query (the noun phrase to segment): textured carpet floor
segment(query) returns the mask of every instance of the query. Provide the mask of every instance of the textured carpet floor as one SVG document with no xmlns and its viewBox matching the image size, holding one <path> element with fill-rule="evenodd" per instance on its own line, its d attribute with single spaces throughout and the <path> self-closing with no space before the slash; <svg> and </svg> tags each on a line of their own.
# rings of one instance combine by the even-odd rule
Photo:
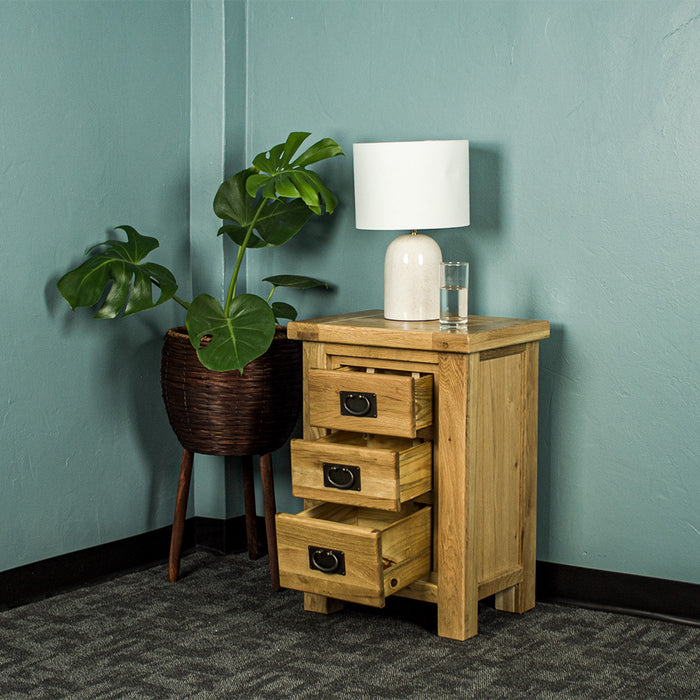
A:
<svg viewBox="0 0 700 700">
<path fill-rule="evenodd" d="M 462 643 L 436 637 L 434 607 L 397 598 L 383 612 L 355 605 L 329 617 L 304 612 L 301 593 L 290 591 L 275 594 L 270 591 L 266 557 L 253 563 L 244 554 L 222 557 L 198 552 L 183 559 L 181 581 L 168 584 L 164 565 L 73 591 L 0 614 L 0 697 L 4 699 L 43 698 L 220 698 L 309 699 L 348 698 L 426 699 L 461 698 L 700 698 L 700 628 L 578 608 L 541 604 L 522 617 L 481 607 L 478 637 Z"/>
</svg>

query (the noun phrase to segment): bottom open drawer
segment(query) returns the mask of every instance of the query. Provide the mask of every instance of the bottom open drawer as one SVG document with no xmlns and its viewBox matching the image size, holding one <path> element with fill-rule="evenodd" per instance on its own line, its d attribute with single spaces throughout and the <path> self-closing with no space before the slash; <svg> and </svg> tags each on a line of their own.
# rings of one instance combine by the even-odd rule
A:
<svg viewBox="0 0 700 700">
<path fill-rule="evenodd" d="M 322 503 L 295 515 L 280 513 L 276 518 L 280 581 L 283 587 L 322 595 L 347 601 L 382 607 L 386 597 L 428 573 L 431 567 L 431 507 L 409 503 L 398 513 L 326 503 Z"/>
</svg>

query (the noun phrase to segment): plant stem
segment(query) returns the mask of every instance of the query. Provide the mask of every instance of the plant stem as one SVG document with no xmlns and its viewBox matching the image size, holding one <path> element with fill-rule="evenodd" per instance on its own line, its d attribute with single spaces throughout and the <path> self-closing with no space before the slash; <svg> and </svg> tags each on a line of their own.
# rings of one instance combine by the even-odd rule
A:
<svg viewBox="0 0 700 700">
<path fill-rule="evenodd" d="M 228 316 L 230 305 L 235 296 L 235 291 L 238 277 L 244 254 L 256 223 L 261 213 L 267 199 L 262 198 L 259 203 L 242 244 L 240 245 L 234 269 L 229 287 L 224 310 L 226 316 Z"/>
<path fill-rule="evenodd" d="M 277 287 L 276 285 L 273 285 L 267 298 L 266 301 L 269 303 L 272 296 Z"/>
<path fill-rule="evenodd" d="M 189 309 L 190 303 L 183 300 L 176 295 L 173 294 L 171 298 L 185 309 Z M 151 276 L 150 280 L 152 284 L 161 289 L 161 285 L 159 284 L 157 280 L 152 277 Z"/>
</svg>

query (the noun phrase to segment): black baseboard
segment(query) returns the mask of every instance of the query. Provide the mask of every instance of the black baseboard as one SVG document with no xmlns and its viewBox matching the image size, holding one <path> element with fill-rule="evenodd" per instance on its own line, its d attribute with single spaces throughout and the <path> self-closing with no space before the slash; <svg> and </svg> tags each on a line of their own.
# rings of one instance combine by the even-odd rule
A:
<svg viewBox="0 0 700 700">
<path fill-rule="evenodd" d="M 630 614 L 649 616 L 700 626 L 700 585 L 688 583 L 570 566 L 547 562 L 537 562 L 537 601 L 569 604 Z M 73 588 L 167 562 L 171 527 L 165 528 L 0 572 L 0 611 L 42 599 Z M 187 521 L 183 541 L 183 554 L 197 548 L 223 553 L 246 551 L 245 516 L 227 520 L 196 517 Z M 258 518 L 259 553 L 265 552 L 264 519 Z"/>
<path fill-rule="evenodd" d="M 85 549 L 18 567 L 0 573 L 0 611 L 46 598 L 67 590 L 166 562 L 169 554 L 171 526 L 132 537 Z M 186 553 L 199 547 L 224 554 L 246 550 L 245 516 L 227 520 L 196 517 L 187 520 L 183 537 L 182 553 Z M 259 553 L 264 553 L 266 549 L 264 542 L 264 519 L 258 518 Z"/>
<path fill-rule="evenodd" d="M 81 585 L 109 578 L 119 573 L 145 568 L 161 561 L 166 561 L 169 549 L 170 528 L 166 527 L 132 537 L 51 558 L 22 566 L 0 573 L 0 611 L 45 598 Z M 182 546 L 192 547 L 194 543 L 194 529 L 188 528 Z"/>
<path fill-rule="evenodd" d="M 199 517 L 193 518 L 194 534 L 195 547 L 223 554 L 246 551 L 247 547 L 247 539 L 245 521 L 245 516 L 223 520 L 219 519 Z M 264 518 L 257 516 L 257 535 L 258 551 L 261 555 L 267 552 Z"/>
<path fill-rule="evenodd" d="M 700 626 L 700 585 L 690 583 L 612 572 L 538 561 L 536 583 L 537 599 L 541 601 L 575 605 L 629 614 L 648 616 Z"/>
</svg>

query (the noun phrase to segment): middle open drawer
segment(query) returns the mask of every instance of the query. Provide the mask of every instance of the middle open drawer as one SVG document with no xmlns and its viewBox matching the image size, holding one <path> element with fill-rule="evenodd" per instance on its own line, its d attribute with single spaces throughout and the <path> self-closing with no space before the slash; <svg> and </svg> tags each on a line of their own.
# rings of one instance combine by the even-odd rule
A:
<svg viewBox="0 0 700 700">
<path fill-rule="evenodd" d="M 411 439 L 374 435 L 368 435 L 339 431 L 315 440 L 295 440 L 291 442 L 292 486 L 295 497 L 395 511 L 399 511 L 404 503 L 430 491 L 432 486 L 432 441 L 420 442 Z"/>
</svg>

